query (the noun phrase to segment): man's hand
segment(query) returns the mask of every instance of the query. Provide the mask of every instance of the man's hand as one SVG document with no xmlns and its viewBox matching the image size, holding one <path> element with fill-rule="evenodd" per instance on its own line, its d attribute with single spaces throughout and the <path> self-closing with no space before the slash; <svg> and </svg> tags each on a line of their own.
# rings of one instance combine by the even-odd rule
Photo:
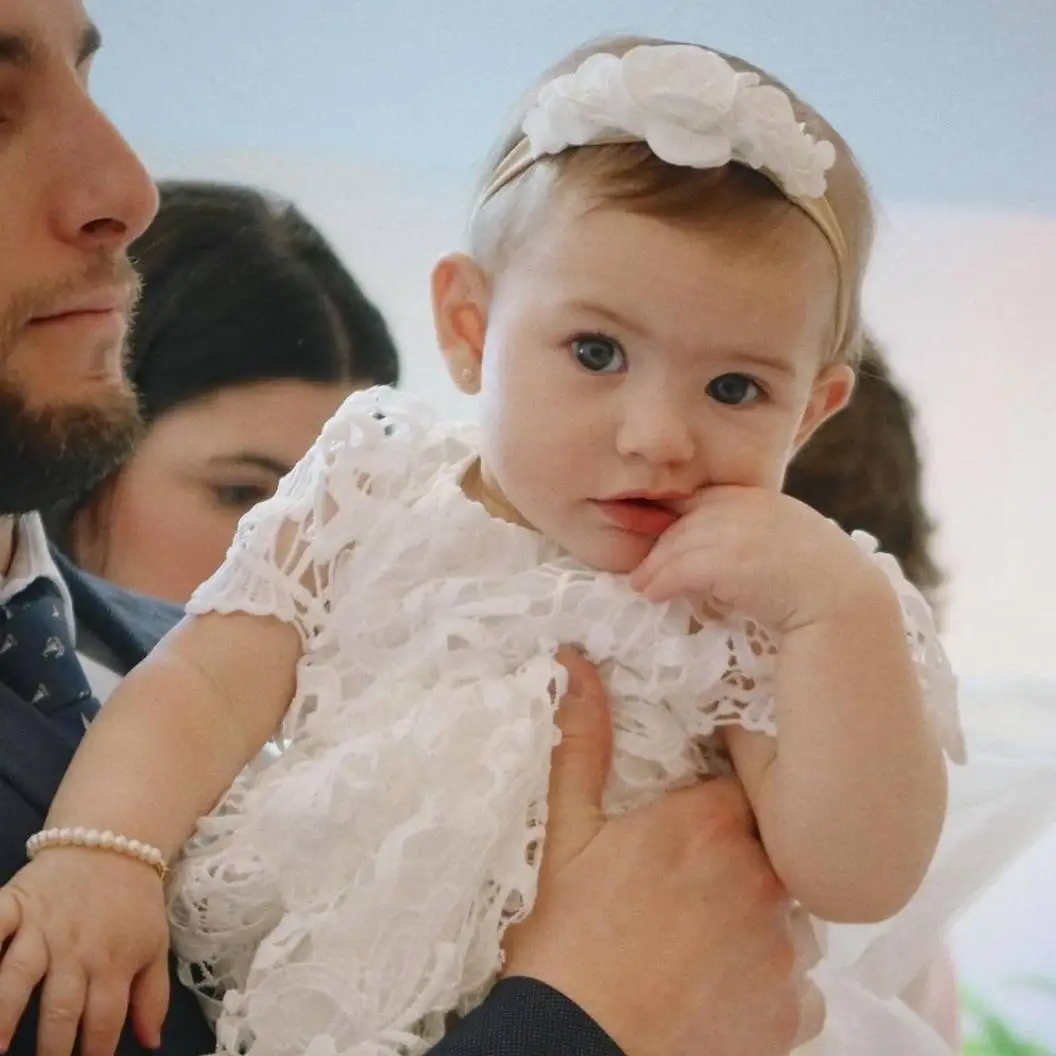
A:
<svg viewBox="0 0 1056 1056">
<path fill-rule="evenodd" d="M 817 947 L 806 916 L 796 916 L 756 837 L 746 800 L 735 781 L 713 780 L 673 794 L 633 813 L 609 820 L 601 812 L 601 797 L 611 758 L 611 722 L 604 691 L 592 666 L 576 655 L 562 657 L 571 679 L 559 713 L 562 741 L 554 753 L 549 802 L 550 812 L 537 903 L 530 917 L 507 933 L 505 974 L 537 978 L 565 994 L 604 1028 L 628 1056 L 693 1053 L 697 1056 L 775 1056 L 819 1033 L 825 1016 L 821 995 L 804 974 L 818 959 Z"/>
</svg>

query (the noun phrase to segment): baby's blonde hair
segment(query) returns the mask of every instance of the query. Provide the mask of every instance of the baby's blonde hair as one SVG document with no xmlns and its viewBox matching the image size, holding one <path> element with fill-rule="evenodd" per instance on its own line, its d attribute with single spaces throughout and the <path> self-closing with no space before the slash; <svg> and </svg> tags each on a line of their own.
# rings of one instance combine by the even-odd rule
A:
<svg viewBox="0 0 1056 1056">
<path fill-rule="evenodd" d="M 537 224 L 539 211 L 555 191 L 571 187 L 586 188 L 596 201 L 662 220 L 708 228 L 755 225 L 755 231 L 772 230 L 787 211 L 797 208 L 767 176 L 735 162 L 718 169 L 699 169 L 672 165 L 658 159 L 644 143 L 581 146 L 542 158 L 479 205 L 469 223 L 469 249 L 476 262 L 487 271 L 495 272 Z M 848 145 L 829 123 L 773 76 L 735 56 L 722 55 L 736 71 L 757 73 L 764 84 L 771 84 L 787 93 L 798 119 L 817 140 L 829 140 L 836 149 L 836 162 L 827 174 L 826 196 L 842 229 L 847 251 L 840 280 L 847 284 L 847 317 L 841 340 L 830 358 L 854 364 L 859 360 L 862 341 L 861 293 L 873 242 L 874 218 L 869 187 Z M 480 193 L 490 185 L 500 164 L 522 137 L 521 125 L 540 88 L 555 77 L 574 71 L 592 54 L 607 53 L 620 56 L 639 45 L 666 45 L 674 42 L 642 36 L 602 39 L 579 48 L 548 70 L 515 108 L 481 181 Z"/>
</svg>

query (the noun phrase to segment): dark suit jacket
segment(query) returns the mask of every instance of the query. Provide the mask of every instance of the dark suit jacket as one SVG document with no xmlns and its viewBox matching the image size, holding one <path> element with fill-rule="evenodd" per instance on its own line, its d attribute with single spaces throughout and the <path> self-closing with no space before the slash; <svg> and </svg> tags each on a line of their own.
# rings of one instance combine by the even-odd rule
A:
<svg viewBox="0 0 1056 1056">
<path fill-rule="evenodd" d="M 439 1056 L 622 1056 L 608 1036 L 573 1003 L 546 985 L 530 980 L 510 979 L 499 984 L 484 1005 L 468 1017 L 431 1051 Z M 49 805 L 76 747 L 38 711 L 0 683 L 0 883 L 6 882 L 25 862 L 24 845 L 30 835 L 42 828 Z M 121 674 L 138 664 L 179 617 L 179 610 L 146 597 L 131 595 L 75 569 L 59 555 L 55 555 L 73 599 L 80 639 L 90 640 Z M 178 984 L 172 972 L 172 999 L 164 1031 L 162 1056 L 197 1056 L 214 1051 L 214 1040 L 193 996 Z M 19 1028 L 8 1056 L 33 1056 L 38 1013 L 34 999 Z M 120 1056 L 146 1056 L 127 1030 L 119 1051 Z"/>
</svg>

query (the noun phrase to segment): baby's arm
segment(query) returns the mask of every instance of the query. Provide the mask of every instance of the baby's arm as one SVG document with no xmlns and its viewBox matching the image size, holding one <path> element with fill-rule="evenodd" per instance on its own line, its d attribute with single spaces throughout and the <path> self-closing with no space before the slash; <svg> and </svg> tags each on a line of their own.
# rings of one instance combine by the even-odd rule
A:
<svg viewBox="0 0 1056 1056">
<path fill-rule="evenodd" d="M 48 827 L 84 827 L 110 831 L 154 845 L 169 858 L 191 834 L 198 819 L 209 811 L 249 760 L 274 733 L 293 695 L 301 640 L 293 626 L 272 617 L 209 614 L 185 618 L 121 684 L 87 732 L 51 807 Z"/>
<path fill-rule="evenodd" d="M 46 827 L 96 829 L 155 846 L 168 860 L 275 728 L 292 694 L 300 638 L 294 627 L 269 617 L 210 615 L 185 619 L 120 686 L 87 733 L 53 802 Z M 71 1050 L 78 1035 L 84 1056 L 107 1056 L 114 1051 L 130 1002 L 137 1036 L 144 1046 L 156 1047 L 167 1006 L 168 935 L 162 885 L 149 867 L 119 853 L 74 846 L 44 848 L 0 892 L 0 1053 L 8 1045 L 33 989 L 42 979 L 38 1049 L 58 1056 Z"/>
<path fill-rule="evenodd" d="M 924 709 L 920 685 L 906 642 L 898 599 L 880 569 L 875 572 L 836 617 L 788 631 L 782 641 L 775 678 L 778 739 L 730 726 L 726 731 L 728 747 L 757 817 L 762 839 L 778 874 L 794 897 L 816 916 L 834 922 L 870 922 L 885 919 L 901 909 L 917 889 L 933 856 L 946 812 L 946 773 L 942 749 Z"/>
</svg>

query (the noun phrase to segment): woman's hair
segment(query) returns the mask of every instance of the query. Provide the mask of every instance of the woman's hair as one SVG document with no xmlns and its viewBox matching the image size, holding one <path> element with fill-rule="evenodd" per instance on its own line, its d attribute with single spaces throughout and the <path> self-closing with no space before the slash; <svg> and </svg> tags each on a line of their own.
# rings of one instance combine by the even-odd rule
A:
<svg viewBox="0 0 1056 1056">
<path fill-rule="evenodd" d="M 129 249 L 144 282 L 127 353 L 126 370 L 138 394 L 142 415 L 147 425 L 167 412 L 228 387 L 270 380 L 299 380 L 324 383 L 395 384 L 399 376 L 399 355 L 382 315 L 369 300 L 321 233 L 289 202 L 248 186 L 169 180 L 161 183 L 159 213 L 147 231 Z M 71 518 L 97 494 L 105 482 L 44 513 L 49 535 L 68 551 Z"/>
<path fill-rule="evenodd" d="M 944 580 L 929 549 L 935 525 L 924 504 L 921 457 L 914 431 L 915 410 L 909 398 L 894 379 L 874 338 L 866 333 L 857 387 L 849 405 L 818 430 L 789 467 L 784 490 L 838 523 L 845 531 L 864 530 L 877 538 L 881 548 L 898 559 L 908 579 L 927 595 L 932 595 Z"/>
<path fill-rule="evenodd" d="M 537 223 L 539 210 L 553 192 L 571 187 L 586 189 L 592 200 L 679 224 L 711 229 L 732 227 L 762 236 L 778 229 L 783 218 L 798 208 L 766 176 L 736 162 L 717 169 L 697 169 L 672 165 L 658 159 L 643 142 L 623 145 L 598 145 L 575 148 L 539 160 L 481 205 L 470 222 L 469 250 L 483 269 L 494 270 Z M 856 362 L 861 342 L 861 288 L 873 241 L 874 216 L 868 186 L 845 140 L 814 110 L 775 78 L 735 56 L 723 56 L 736 70 L 757 73 L 763 83 L 777 86 L 789 96 L 797 118 L 816 139 L 830 141 L 836 149 L 837 161 L 827 174 L 827 197 L 839 221 L 848 249 L 842 281 L 848 283 L 849 309 L 844 336 L 832 358 Z M 621 56 L 638 45 L 662 45 L 674 42 L 642 37 L 622 37 L 597 41 L 578 49 L 545 73 L 513 112 L 481 181 L 481 191 L 490 184 L 501 162 L 522 137 L 521 125 L 540 88 L 555 77 L 575 71 L 587 57 L 601 52 Z"/>
<path fill-rule="evenodd" d="M 249 187 L 211 183 L 174 181 L 160 184 L 160 208 L 154 223 L 129 249 L 144 282 L 130 342 L 128 368 L 147 422 L 180 405 L 228 386 L 273 379 L 391 384 L 399 380 L 398 354 L 385 321 L 323 237 L 291 203 Z"/>
</svg>

